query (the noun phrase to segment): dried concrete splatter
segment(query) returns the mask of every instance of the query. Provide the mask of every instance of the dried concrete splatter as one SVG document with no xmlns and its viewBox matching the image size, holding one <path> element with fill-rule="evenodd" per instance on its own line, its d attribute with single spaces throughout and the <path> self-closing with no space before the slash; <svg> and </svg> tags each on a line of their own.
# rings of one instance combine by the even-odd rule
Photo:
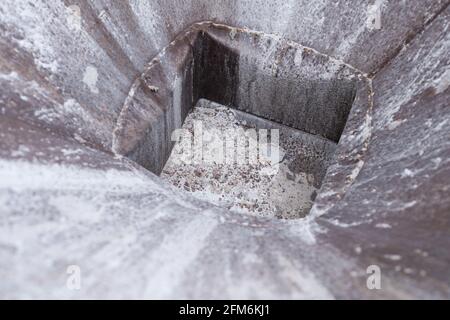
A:
<svg viewBox="0 0 450 320">
<path fill-rule="evenodd" d="M 259 150 L 263 151 L 257 161 L 251 161 L 249 147 L 263 141 L 250 134 L 253 129 L 272 129 L 269 127 L 255 126 L 251 122 L 238 117 L 238 111 L 205 100 L 201 100 L 193 112 L 188 115 L 183 128 L 192 134 L 188 138 L 179 140 L 161 175 L 165 179 L 177 187 L 191 193 L 197 197 L 233 211 L 268 217 L 289 218 L 297 218 L 304 217 L 312 206 L 320 180 L 304 162 L 324 161 L 323 156 L 305 147 L 305 141 L 292 134 L 293 129 L 287 128 L 280 129 L 280 142 L 278 146 L 269 138 L 267 143 L 270 147 L 260 144 Z M 226 149 L 226 139 L 229 138 L 230 130 L 241 130 L 245 135 L 246 148 L 240 150 L 236 144 L 234 161 L 221 161 L 229 156 L 229 149 Z M 203 144 L 201 161 L 194 161 L 198 154 L 193 154 L 193 141 L 190 137 L 198 138 L 196 128 L 200 122 L 202 126 Z M 278 159 L 271 158 L 278 151 Z M 239 156 L 246 160 L 238 163 Z"/>
<path fill-rule="evenodd" d="M 96 68 L 92 66 L 88 66 L 85 71 L 85 72 L 83 76 L 83 82 L 88 86 L 89 90 L 93 93 L 98 94 L 99 92 L 97 85 L 98 77 L 98 72 Z"/>
</svg>

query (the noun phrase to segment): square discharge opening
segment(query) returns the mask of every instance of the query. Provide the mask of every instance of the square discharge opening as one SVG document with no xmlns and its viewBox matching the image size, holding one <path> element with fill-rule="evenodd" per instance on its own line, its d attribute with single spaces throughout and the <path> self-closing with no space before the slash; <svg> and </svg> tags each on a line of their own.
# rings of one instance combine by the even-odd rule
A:
<svg viewBox="0 0 450 320">
<path fill-rule="evenodd" d="M 208 201 L 232 211 L 285 219 L 304 218 L 312 207 L 332 159 L 356 95 L 356 81 L 353 72 L 345 66 L 303 47 L 281 42 L 269 37 L 257 37 L 244 33 L 228 38 L 219 31 L 215 34 L 201 33 L 193 47 L 192 81 L 193 99 L 197 104 L 186 117 L 183 127 L 173 136 L 177 142 L 161 174 L 163 179 L 203 200 Z"/>
</svg>

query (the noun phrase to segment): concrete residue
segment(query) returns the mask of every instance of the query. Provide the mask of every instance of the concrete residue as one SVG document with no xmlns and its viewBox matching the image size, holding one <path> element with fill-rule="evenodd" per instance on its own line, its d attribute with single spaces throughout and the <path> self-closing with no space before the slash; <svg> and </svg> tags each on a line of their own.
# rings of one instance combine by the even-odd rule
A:
<svg viewBox="0 0 450 320">
<path fill-rule="evenodd" d="M 450 69 L 448 69 L 437 79 L 433 81 L 433 83 L 435 86 L 436 90 L 436 94 L 439 94 L 444 92 L 450 85 Z"/>
<path fill-rule="evenodd" d="M 369 30 L 380 30 L 382 27 L 382 9 L 384 5 L 385 0 L 376 0 L 374 4 L 368 6 L 367 13 L 367 18 L 366 25 Z"/>
<path fill-rule="evenodd" d="M 66 20 L 70 30 L 75 31 L 80 31 L 81 29 L 81 11 L 79 6 L 75 5 L 71 5 L 67 7 L 66 12 L 67 16 Z"/>
<path fill-rule="evenodd" d="M 182 139 L 176 146 L 163 171 L 161 177 L 169 181 L 179 188 L 188 191 L 198 198 L 209 201 L 219 206 L 224 207 L 234 212 L 243 212 L 263 216 L 286 218 L 296 218 L 305 216 L 312 206 L 317 189 L 314 176 L 311 172 L 293 171 L 299 156 L 294 152 L 307 152 L 301 141 L 294 141 L 282 133 L 279 148 L 281 162 L 269 166 L 267 162 L 247 163 L 243 164 L 231 163 L 219 163 L 213 158 L 222 152 L 224 140 L 218 139 L 229 129 L 247 129 L 251 127 L 246 121 L 236 117 L 235 110 L 202 100 L 199 104 L 187 118 L 183 127 L 193 133 L 197 121 L 203 123 L 203 135 L 211 138 L 203 143 L 203 162 L 194 162 L 187 163 L 186 156 L 191 157 L 191 139 Z M 321 157 L 311 153 L 311 157 Z M 211 160 L 208 164 L 204 161 Z"/>
<path fill-rule="evenodd" d="M 449 113 L 449 0 L 355 2 L 328 0 L 306 1 L 114 1 L 105 6 L 104 1 L 78 1 L 71 11 L 68 1 L 3 0 L 0 5 L 0 92 L 0 269 L 2 298 L 106 298 L 271 299 L 320 298 L 368 299 L 399 298 L 448 298 L 449 225 Z M 199 183 L 215 190 L 198 190 L 226 208 L 219 208 L 194 198 L 195 191 L 170 190 L 169 184 L 142 168 L 158 162 L 158 174 L 171 150 L 170 133 L 182 122 L 196 100 L 194 77 L 191 45 L 204 34 L 230 51 L 223 66 L 233 66 L 228 74 L 214 67 L 204 73 L 233 75 L 231 82 L 210 81 L 213 93 L 232 95 L 224 104 L 293 127 L 291 122 L 300 111 L 297 95 L 310 80 L 335 85 L 339 91 L 344 80 L 358 81 L 367 76 L 356 70 L 341 70 L 342 60 L 374 77 L 375 98 L 361 83 L 349 119 L 312 210 L 304 219 L 282 221 L 256 216 L 245 207 L 255 197 L 268 196 L 269 217 L 277 216 L 277 209 L 297 208 L 297 199 L 305 197 L 312 189 L 298 195 L 300 185 L 318 188 L 316 173 L 289 165 L 291 149 L 281 140 L 280 154 L 288 155 L 274 173 L 269 166 L 255 166 L 254 171 L 237 168 L 228 177 L 207 167 L 200 177 L 176 170 L 172 176 Z M 74 293 L 65 286 L 67 265 L 77 264 L 83 269 L 82 289 Z M 376 263 L 382 268 L 382 290 L 367 290 L 366 266 Z M 329 113 L 317 110 L 314 95 L 309 106 L 319 117 L 298 117 L 320 126 Z M 288 115 L 275 98 L 284 92 L 293 112 Z M 275 86 L 287 76 L 298 76 L 297 85 Z M 249 97 L 256 107 L 267 103 L 267 108 L 247 109 L 242 98 Z M 274 109 L 284 112 L 284 119 L 267 117 Z M 236 28 L 207 22 L 191 25 L 203 20 L 221 21 Z M 233 197 L 243 190 L 245 194 L 234 203 Z M 231 124 L 243 127 L 242 117 Z M 332 90 L 328 100 L 339 101 Z M 259 75 L 269 78 L 265 87 Z M 146 64 L 156 53 L 155 64 Z M 202 43 L 194 49 L 204 53 Z M 377 25 L 377 10 L 383 14 Z M 238 26 L 261 30 L 256 32 Z"/>
<path fill-rule="evenodd" d="M 98 72 L 97 69 L 93 66 L 87 66 L 83 76 L 83 82 L 87 85 L 89 89 L 92 93 L 96 94 L 100 93 L 97 87 L 98 76 Z"/>
</svg>

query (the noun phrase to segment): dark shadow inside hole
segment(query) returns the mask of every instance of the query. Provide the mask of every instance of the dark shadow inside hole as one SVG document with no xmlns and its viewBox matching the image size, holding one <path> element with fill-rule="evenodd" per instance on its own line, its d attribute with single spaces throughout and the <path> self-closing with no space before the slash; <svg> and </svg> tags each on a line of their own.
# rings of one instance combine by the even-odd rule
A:
<svg viewBox="0 0 450 320">
<path fill-rule="evenodd" d="M 289 69 L 295 67 L 285 63 L 283 72 L 268 72 L 259 59 L 250 55 L 253 53 L 239 53 L 204 32 L 198 37 L 194 47 L 194 73 L 193 86 L 194 105 L 202 98 L 224 105 L 309 133 L 321 136 L 334 142 L 338 142 L 344 128 L 356 94 L 356 80 L 331 78 L 322 80 L 319 73 L 323 66 L 318 66 L 318 71 L 309 78 L 307 73 L 300 76 L 294 73 L 290 73 Z"/>
<path fill-rule="evenodd" d="M 297 181 L 299 176 L 303 177 L 301 183 L 308 184 L 318 190 L 332 161 L 337 144 L 343 131 L 356 94 L 356 79 L 323 77 L 319 74 L 327 68 L 323 65 L 317 65 L 317 70 L 311 74 L 298 72 L 288 59 L 281 60 L 280 65 L 275 73 L 262 62 L 258 52 L 239 51 L 207 33 L 199 33 L 193 48 L 192 83 L 192 99 L 194 106 L 201 98 L 236 110 L 236 118 L 256 129 L 281 129 L 281 147 L 287 150 L 288 157 L 284 160 L 288 169 L 285 179 Z M 309 212 L 317 192 L 310 193 L 311 206 L 301 205 L 296 212 L 279 212 L 274 215 L 280 218 L 301 218 Z M 281 197 L 290 191 L 281 186 L 278 191 Z M 195 168 L 194 171 L 202 171 L 202 168 Z"/>
</svg>

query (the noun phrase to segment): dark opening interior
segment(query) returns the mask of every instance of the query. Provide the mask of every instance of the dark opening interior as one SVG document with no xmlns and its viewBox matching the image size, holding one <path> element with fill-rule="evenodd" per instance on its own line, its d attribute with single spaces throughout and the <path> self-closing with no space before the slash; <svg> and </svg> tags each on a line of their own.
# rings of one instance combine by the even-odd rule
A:
<svg viewBox="0 0 450 320">
<path fill-rule="evenodd" d="M 320 73 L 326 69 L 325 61 L 315 61 L 312 63 L 321 63 L 313 73 L 309 70 L 303 70 L 293 64 L 287 51 L 274 72 L 273 64 L 268 66 L 261 64 L 257 53 L 250 50 L 244 50 L 238 52 L 206 33 L 200 34 L 194 47 L 194 102 L 202 98 L 222 104 L 275 122 L 338 142 L 344 128 L 356 94 L 356 80 L 344 78 L 335 78 L 325 79 L 320 77 Z M 304 52 L 305 57 L 310 53 Z"/>
<path fill-rule="evenodd" d="M 207 33 L 200 33 L 193 48 L 193 66 L 192 93 L 195 106 L 199 100 L 204 99 L 210 103 L 217 103 L 221 107 L 228 107 L 235 110 L 235 121 L 257 129 L 280 129 L 280 145 L 286 152 L 284 159 L 288 172 L 286 172 L 287 180 L 307 184 L 316 190 L 320 188 L 327 169 L 332 161 L 336 146 L 343 131 L 356 94 L 356 82 L 353 78 L 338 77 L 325 77 L 320 73 L 328 71 L 327 61 L 316 57 L 305 51 L 301 53 L 306 68 L 294 64 L 294 54 L 298 54 L 298 48 L 289 48 L 281 55 L 276 52 L 276 64 L 265 63 L 268 56 L 252 50 L 251 46 L 238 49 Z M 302 218 L 309 212 L 317 192 L 315 191 L 309 194 L 308 205 L 302 204 L 286 213 L 281 209 L 274 215 L 280 218 Z M 176 185 L 188 191 L 192 191 L 191 184 L 195 185 L 199 181 L 187 181 L 179 177 L 171 181 Z M 189 170 L 197 172 L 197 176 L 209 176 L 207 170 L 193 167 L 184 171 L 185 177 L 190 175 Z M 170 160 L 162 176 L 177 175 L 180 168 L 171 168 Z M 217 177 L 202 178 L 203 183 L 213 183 Z M 289 188 L 280 186 L 280 196 L 289 193 Z M 297 175 L 301 175 L 306 179 L 296 179 Z M 197 180 L 196 176 L 192 176 L 192 180 Z M 306 199 L 297 199 L 304 202 Z"/>
</svg>

